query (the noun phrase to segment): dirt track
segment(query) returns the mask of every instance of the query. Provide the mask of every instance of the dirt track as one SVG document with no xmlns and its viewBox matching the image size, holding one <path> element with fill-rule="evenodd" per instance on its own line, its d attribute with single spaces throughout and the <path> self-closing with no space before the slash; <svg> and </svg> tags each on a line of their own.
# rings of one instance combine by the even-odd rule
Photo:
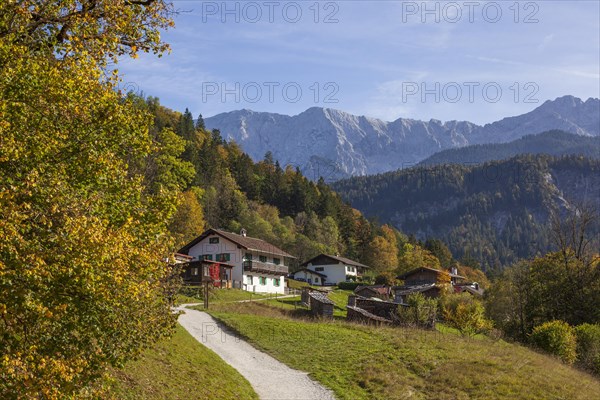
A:
<svg viewBox="0 0 600 400">
<path fill-rule="evenodd" d="M 208 314 L 204 312 L 188 309 L 183 305 L 176 309 L 185 312 L 179 316 L 179 323 L 199 342 L 213 351 L 248 380 L 261 400 L 335 400 L 332 392 L 308 377 L 307 373 L 292 369 L 270 356 L 258 350 L 237 336 Z"/>
</svg>

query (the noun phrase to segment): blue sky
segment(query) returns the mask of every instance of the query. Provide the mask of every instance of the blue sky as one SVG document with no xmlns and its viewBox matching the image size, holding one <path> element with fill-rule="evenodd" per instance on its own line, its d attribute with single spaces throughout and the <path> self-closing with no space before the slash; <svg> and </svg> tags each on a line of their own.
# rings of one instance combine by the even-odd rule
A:
<svg viewBox="0 0 600 400">
<path fill-rule="evenodd" d="M 454 120 L 467 120 L 481 124 L 530 111 L 546 100 L 569 94 L 585 99 L 600 96 L 600 1 L 458 1 L 454 2 L 420 1 L 296 1 L 216 2 L 174 1 L 175 7 L 182 12 L 175 19 L 176 27 L 163 34 L 173 51 L 161 58 L 146 54 L 135 60 L 125 59 L 118 65 L 123 77 L 123 85 L 160 98 L 162 104 L 177 110 L 190 109 L 195 116 L 201 113 L 206 117 L 241 108 L 295 115 L 312 106 L 333 108 L 390 121 L 399 118 Z"/>
</svg>

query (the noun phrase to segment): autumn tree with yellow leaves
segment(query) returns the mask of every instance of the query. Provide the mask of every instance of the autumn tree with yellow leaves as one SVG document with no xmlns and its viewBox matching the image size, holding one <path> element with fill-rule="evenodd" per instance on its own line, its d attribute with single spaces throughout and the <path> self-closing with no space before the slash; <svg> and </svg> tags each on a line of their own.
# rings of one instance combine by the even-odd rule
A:
<svg viewBox="0 0 600 400">
<path fill-rule="evenodd" d="M 170 270 L 163 261 L 171 244 L 165 225 L 175 210 L 178 190 L 183 178 L 175 177 L 170 183 L 154 179 L 147 171 L 162 166 L 171 159 L 156 157 L 164 148 L 149 133 L 151 114 L 137 106 L 135 100 L 116 91 L 118 73 L 106 69 L 122 55 L 136 56 L 139 51 L 161 53 L 169 48 L 160 39 L 160 30 L 171 26 L 172 7 L 163 1 L 103 0 L 9 0 L 0 2 L 0 398 L 75 398 L 110 365 L 118 366 L 172 330 L 174 320 L 162 288 Z"/>
</svg>

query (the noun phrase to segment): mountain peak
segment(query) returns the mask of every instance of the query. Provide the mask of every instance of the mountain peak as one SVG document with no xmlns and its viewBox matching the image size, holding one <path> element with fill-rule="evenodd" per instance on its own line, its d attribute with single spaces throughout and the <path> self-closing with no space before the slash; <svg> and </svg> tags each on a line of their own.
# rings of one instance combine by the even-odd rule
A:
<svg viewBox="0 0 600 400">
<path fill-rule="evenodd" d="M 554 100 L 548 100 L 542 104 L 539 108 L 549 108 L 549 105 L 553 109 L 559 107 L 569 107 L 573 108 L 582 105 L 583 101 L 579 98 L 571 95 L 567 95 L 558 97 Z"/>
<path fill-rule="evenodd" d="M 280 164 L 297 166 L 308 176 L 316 180 L 321 176 L 330 181 L 353 175 L 373 174 L 394 170 L 417 163 L 439 151 L 466 146 L 471 144 L 504 143 L 529 135 L 556 129 L 584 136 L 600 136 L 600 100 L 588 99 L 585 103 L 575 96 L 563 96 L 554 100 L 545 102 L 534 110 L 522 115 L 511 117 L 483 126 L 464 121 L 452 121 L 443 123 L 438 120 L 421 121 L 400 118 L 392 122 L 354 115 L 340 110 L 315 106 L 293 116 L 242 109 L 204 119 L 208 129 L 219 128 L 223 136 L 235 140 L 255 160 L 261 160 L 267 151 L 271 151 Z"/>
</svg>

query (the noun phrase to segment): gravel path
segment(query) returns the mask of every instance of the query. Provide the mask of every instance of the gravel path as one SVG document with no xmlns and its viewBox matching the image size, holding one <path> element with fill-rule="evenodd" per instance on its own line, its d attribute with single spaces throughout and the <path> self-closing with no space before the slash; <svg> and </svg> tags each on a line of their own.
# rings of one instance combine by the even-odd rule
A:
<svg viewBox="0 0 600 400">
<path fill-rule="evenodd" d="M 188 309 L 183 304 L 176 309 L 185 313 L 179 316 L 179 323 L 198 341 L 216 353 L 227 363 L 233 367 L 250 382 L 255 391 L 262 400 L 335 400 L 333 393 L 308 377 L 307 373 L 292 369 L 268 355 L 256 349 L 229 330 L 222 324 L 204 312 Z"/>
</svg>

